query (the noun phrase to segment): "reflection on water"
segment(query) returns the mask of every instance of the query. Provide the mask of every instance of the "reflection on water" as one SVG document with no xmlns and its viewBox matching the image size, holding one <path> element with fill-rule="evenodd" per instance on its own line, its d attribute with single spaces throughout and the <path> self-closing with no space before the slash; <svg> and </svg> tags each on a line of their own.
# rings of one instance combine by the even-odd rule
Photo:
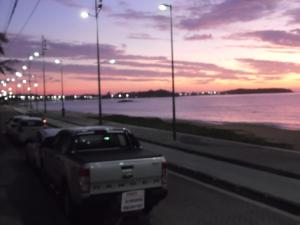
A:
<svg viewBox="0 0 300 225">
<path fill-rule="evenodd" d="M 180 97 L 176 98 L 176 111 L 178 119 L 199 120 L 219 123 L 222 122 L 238 122 L 261 123 L 281 126 L 291 129 L 300 129 L 300 106 L 299 102 L 300 93 L 286 93 L 284 94 L 263 94 L 241 95 L 204 96 L 194 96 Z M 104 99 L 102 108 L 104 114 L 119 114 L 135 116 L 157 117 L 164 118 L 171 118 L 172 114 L 171 107 L 171 98 L 139 98 L 129 102 L 120 103 L 115 99 Z M 65 101 L 66 110 L 73 111 L 98 113 L 98 100 L 89 100 L 85 101 L 79 100 L 74 101 Z M 48 105 L 49 110 L 56 110 L 61 108 L 60 102 L 49 102 Z"/>
</svg>

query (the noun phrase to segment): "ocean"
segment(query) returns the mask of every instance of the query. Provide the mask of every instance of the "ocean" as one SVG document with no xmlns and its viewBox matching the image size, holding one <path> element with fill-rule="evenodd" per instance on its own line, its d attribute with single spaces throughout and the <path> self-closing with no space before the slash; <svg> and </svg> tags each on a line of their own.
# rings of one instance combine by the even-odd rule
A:
<svg viewBox="0 0 300 225">
<path fill-rule="evenodd" d="M 282 93 L 278 94 L 257 94 L 235 95 L 194 96 L 176 97 L 176 116 L 178 119 L 193 120 L 215 123 L 238 122 L 264 124 L 294 130 L 300 130 L 300 93 Z M 171 97 L 164 97 L 162 98 L 138 98 L 132 99 L 132 102 L 126 102 L 120 103 L 118 99 L 103 99 L 102 104 L 102 110 L 104 114 L 118 114 L 134 116 L 151 117 L 157 117 L 167 119 L 172 117 Z M 92 100 L 83 100 L 65 101 L 65 105 L 66 111 L 70 111 L 98 113 L 98 99 Z M 49 110 L 60 110 L 61 104 L 59 100 L 46 103 Z M 41 102 L 39 108 L 41 109 L 42 105 Z"/>
</svg>

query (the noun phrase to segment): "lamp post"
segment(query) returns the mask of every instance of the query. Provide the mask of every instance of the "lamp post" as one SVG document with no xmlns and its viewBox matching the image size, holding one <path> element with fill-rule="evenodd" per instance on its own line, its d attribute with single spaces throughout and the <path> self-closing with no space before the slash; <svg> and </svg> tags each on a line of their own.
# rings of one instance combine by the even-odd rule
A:
<svg viewBox="0 0 300 225">
<path fill-rule="evenodd" d="M 173 140 L 176 140 L 176 114 L 175 95 L 175 86 L 174 67 L 174 56 L 173 37 L 173 20 L 172 9 L 172 5 L 170 4 L 160 4 L 159 6 L 159 10 L 164 11 L 166 11 L 168 8 L 170 12 L 170 35 L 171 41 L 170 39 L 171 45 L 171 63 L 172 81 L 172 126 L 173 136 Z"/>
<path fill-rule="evenodd" d="M 35 98 L 36 112 L 38 112 L 38 86 L 37 79 L 35 83 L 34 82 L 35 92 Z"/>
<path fill-rule="evenodd" d="M 57 59 L 54 60 L 55 64 L 60 64 L 61 80 L 61 102 L 62 106 L 61 106 L 62 108 L 61 109 L 62 117 L 66 116 L 65 115 L 64 99 L 64 86 L 63 71 L 63 64 L 61 60 Z"/>
<path fill-rule="evenodd" d="M 99 122 L 98 120 L 99 125 L 102 125 L 102 104 L 101 85 L 101 79 L 100 60 L 100 56 L 99 37 L 99 21 L 98 23 L 99 14 L 102 8 L 102 0 L 95 0 L 95 14 L 93 15 L 87 12 L 82 12 L 81 15 L 82 18 L 87 18 L 90 16 L 94 17 L 96 20 L 96 40 L 97 58 L 97 70 L 98 88 L 98 116 Z"/>
<path fill-rule="evenodd" d="M 33 108 L 32 103 L 32 79 L 31 68 L 31 64 L 35 57 L 39 57 L 40 56 L 39 52 L 35 51 L 37 52 L 35 52 L 31 55 L 28 57 L 28 61 L 27 65 L 23 65 L 22 68 L 25 72 L 27 69 L 28 73 L 28 85 L 29 89 L 28 87 L 29 95 L 29 109 L 31 112 Z"/>
</svg>

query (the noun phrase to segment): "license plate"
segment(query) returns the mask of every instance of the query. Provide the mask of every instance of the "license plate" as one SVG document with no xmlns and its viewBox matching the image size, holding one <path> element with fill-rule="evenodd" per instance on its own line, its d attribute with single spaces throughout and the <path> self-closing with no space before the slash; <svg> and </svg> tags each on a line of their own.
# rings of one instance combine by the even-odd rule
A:
<svg viewBox="0 0 300 225">
<path fill-rule="evenodd" d="M 137 190 L 135 191 L 126 192 L 122 193 L 121 212 L 126 212 L 139 210 L 144 209 L 145 190 Z"/>
</svg>

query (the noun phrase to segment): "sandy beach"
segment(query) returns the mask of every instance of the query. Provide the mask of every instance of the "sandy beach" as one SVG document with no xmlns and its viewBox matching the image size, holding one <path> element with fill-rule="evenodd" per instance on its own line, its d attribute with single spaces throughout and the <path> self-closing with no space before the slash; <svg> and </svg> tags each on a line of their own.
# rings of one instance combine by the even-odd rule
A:
<svg viewBox="0 0 300 225">
<path fill-rule="evenodd" d="M 256 137 L 261 138 L 269 142 L 286 144 L 290 145 L 292 149 L 300 152 L 300 130 L 290 130 L 274 126 L 261 124 L 249 123 L 241 123 L 243 122 L 235 123 L 227 123 L 213 124 L 201 121 L 196 121 L 182 120 L 182 122 L 190 123 L 195 125 L 197 124 L 200 126 L 206 126 L 218 128 L 231 130 L 244 135 L 248 136 L 252 136 Z"/>
</svg>

